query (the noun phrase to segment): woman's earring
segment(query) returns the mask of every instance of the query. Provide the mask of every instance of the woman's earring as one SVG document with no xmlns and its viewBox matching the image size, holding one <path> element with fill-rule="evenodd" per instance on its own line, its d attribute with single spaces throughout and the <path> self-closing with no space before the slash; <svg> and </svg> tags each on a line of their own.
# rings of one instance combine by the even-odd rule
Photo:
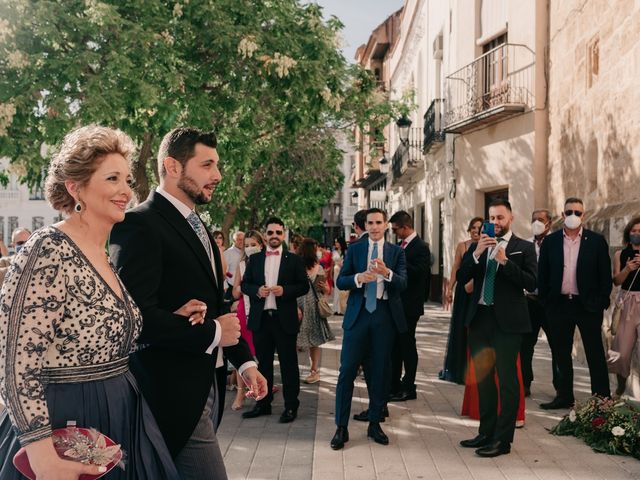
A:
<svg viewBox="0 0 640 480">
<path fill-rule="evenodd" d="M 75 212 L 80 213 L 82 212 L 83 208 L 83 207 L 80 201 L 77 201 L 74 207 Z"/>
</svg>

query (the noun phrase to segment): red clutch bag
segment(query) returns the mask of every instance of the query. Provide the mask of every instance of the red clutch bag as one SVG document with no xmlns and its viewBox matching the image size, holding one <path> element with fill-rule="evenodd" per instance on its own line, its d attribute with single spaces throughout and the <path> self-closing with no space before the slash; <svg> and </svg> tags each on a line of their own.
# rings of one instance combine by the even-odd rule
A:
<svg viewBox="0 0 640 480">
<path fill-rule="evenodd" d="M 79 477 L 80 480 L 90 480 L 97 479 L 105 475 L 116 466 L 123 466 L 123 453 L 119 445 L 109 438 L 94 429 L 89 429 L 70 426 L 65 428 L 52 430 L 52 438 L 57 453 L 62 459 L 100 466 L 106 466 L 106 472 L 96 475 L 90 475 L 84 474 Z M 36 476 L 31 468 L 25 448 L 23 447 L 16 454 L 13 459 L 14 465 L 19 472 L 31 480 L 36 480 Z"/>
</svg>

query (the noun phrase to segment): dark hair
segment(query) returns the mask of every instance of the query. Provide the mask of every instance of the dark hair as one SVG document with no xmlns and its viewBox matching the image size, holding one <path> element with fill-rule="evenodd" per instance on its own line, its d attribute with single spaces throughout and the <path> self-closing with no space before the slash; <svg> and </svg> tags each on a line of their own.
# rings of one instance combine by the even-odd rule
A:
<svg viewBox="0 0 640 480">
<path fill-rule="evenodd" d="M 158 173 L 162 179 L 166 174 L 166 170 L 164 166 L 164 161 L 167 157 L 171 157 L 175 159 L 184 167 L 189 159 L 193 157 L 196 144 L 200 143 L 212 148 L 217 148 L 217 139 L 215 133 L 211 132 L 204 132 L 198 129 L 189 127 L 180 127 L 172 130 L 165 135 L 159 147 L 157 160 L 158 164 Z"/>
<path fill-rule="evenodd" d="M 345 238 L 340 236 L 341 237 L 337 237 L 334 239 L 334 243 L 337 242 L 340 246 L 340 252 L 341 256 L 344 256 L 348 247 Z"/>
<path fill-rule="evenodd" d="M 467 232 L 470 232 L 472 229 L 475 223 L 479 222 L 483 223 L 484 221 L 485 220 L 481 217 L 475 217 L 471 219 L 468 225 Z"/>
<path fill-rule="evenodd" d="M 218 236 L 221 236 L 223 240 L 223 243 L 225 240 L 225 236 L 223 232 L 219 230 L 216 230 L 212 232 L 212 235 L 214 239 Z"/>
<path fill-rule="evenodd" d="M 355 225 L 359 227 L 361 230 L 365 230 L 366 224 L 367 209 L 363 209 L 358 211 L 357 211 L 354 216 L 354 221 Z"/>
<path fill-rule="evenodd" d="M 302 241 L 296 253 L 302 258 L 305 268 L 310 269 L 319 262 L 316 256 L 316 251 L 318 246 L 318 242 L 314 239 L 305 237 Z"/>
<path fill-rule="evenodd" d="M 577 197 L 570 197 L 565 200 L 564 205 L 565 207 L 567 204 L 574 203 L 578 203 L 584 206 L 583 200 Z"/>
<path fill-rule="evenodd" d="M 635 216 L 637 217 L 633 217 L 625 227 L 623 233 L 623 241 L 627 246 L 630 242 L 630 233 L 634 226 L 638 224 L 640 224 L 640 216 Z"/>
<path fill-rule="evenodd" d="M 548 222 L 552 220 L 552 215 L 549 209 L 536 209 L 532 212 L 532 216 L 537 213 L 544 213 L 547 218 Z"/>
<path fill-rule="evenodd" d="M 512 208 L 510 203 L 508 200 L 499 198 L 494 200 L 489 204 L 489 208 L 503 206 L 512 213 Z"/>
<path fill-rule="evenodd" d="M 406 227 L 413 228 L 413 219 L 410 214 L 405 211 L 401 210 L 393 214 L 389 220 L 391 224 L 392 223 L 400 227 Z"/>
<path fill-rule="evenodd" d="M 265 228 L 269 225 L 272 224 L 277 224 L 283 227 L 284 230 L 284 225 L 283 221 L 280 218 L 273 216 L 267 219 L 264 224 Z"/>
<path fill-rule="evenodd" d="M 375 207 L 367 210 L 366 212 L 367 218 L 369 214 L 374 214 L 379 213 L 383 215 L 384 222 L 385 221 L 387 221 L 387 213 L 381 209 Z"/>
</svg>

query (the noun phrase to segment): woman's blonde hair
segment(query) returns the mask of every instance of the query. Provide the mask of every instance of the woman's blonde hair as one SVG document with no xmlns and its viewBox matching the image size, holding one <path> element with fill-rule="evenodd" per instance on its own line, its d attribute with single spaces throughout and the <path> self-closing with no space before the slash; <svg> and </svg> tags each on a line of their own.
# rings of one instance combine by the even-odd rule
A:
<svg viewBox="0 0 640 480">
<path fill-rule="evenodd" d="M 77 182 L 81 186 L 86 185 L 98 167 L 102 158 L 106 155 L 113 153 L 121 154 L 129 163 L 135 150 L 135 146 L 131 138 L 122 131 L 93 124 L 75 129 L 66 135 L 59 150 L 50 163 L 45 184 L 45 194 L 48 201 L 54 209 L 68 213 L 72 211 L 76 202 L 65 186 L 65 181 L 70 180 Z"/>
</svg>

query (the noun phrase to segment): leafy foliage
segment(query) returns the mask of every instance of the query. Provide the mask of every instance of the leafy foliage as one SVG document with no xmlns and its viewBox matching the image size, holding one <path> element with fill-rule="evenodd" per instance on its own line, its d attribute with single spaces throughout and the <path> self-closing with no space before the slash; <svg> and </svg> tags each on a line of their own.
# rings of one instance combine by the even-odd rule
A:
<svg viewBox="0 0 640 480">
<path fill-rule="evenodd" d="M 122 129 L 136 140 L 140 150 L 134 165 L 138 197 L 143 199 L 157 179 L 156 167 L 151 160 L 162 136 L 177 125 L 189 125 L 217 131 L 224 178 L 209 209 L 212 220 L 228 230 L 231 225 L 253 226 L 271 213 L 278 213 L 294 227 L 303 228 L 319 220 L 319 211 L 342 182 L 338 167 L 342 156 L 334 141 L 332 129 L 349 129 L 355 125 L 375 131 L 395 117 L 403 106 L 392 103 L 377 89 L 374 76 L 358 67 L 348 65 L 338 49 L 338 35 L 342 25 L 338 19 L 323 20 L 320 7 L 315 4 L 302 5 L 296 0 L 131 0 L 126 2 L 93 0 L 45 1 L 6 0 L 0 3 L 0 153 L 25 166 L 24 181 L 31 185 L 40 183 L 51 152 L 42 145 L 57 145 L 67 131 L 79 125 L 94 122 Z"/>
<path fill-rule="evenodd" d="M 555 426 L 551 429 L 551 433 L 562 436 L 571 435 L 581 439 L 593 449 L 598 452 L 619 455 L 629 455 L 640 459 L 640 410 L 626 401 L 620 400 L 604 399 L 594 396 L 579 404 Z"/>
</svg>

